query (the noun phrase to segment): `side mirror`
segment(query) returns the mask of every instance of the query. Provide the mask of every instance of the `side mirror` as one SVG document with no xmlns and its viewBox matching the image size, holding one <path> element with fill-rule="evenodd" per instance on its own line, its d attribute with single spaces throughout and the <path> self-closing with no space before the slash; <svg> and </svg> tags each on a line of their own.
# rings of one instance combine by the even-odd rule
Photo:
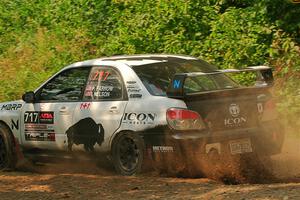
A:
<svg viewBox="0 0 300 200">
<path fill-rule="evenodd" d="M 26 92 L 22 97 L 23 101 L 25 101 L 27 103 L 34 103 L 35 99 L 35 95 L 34 92 L 30 91 L 31 92 Z"/>
</svg>

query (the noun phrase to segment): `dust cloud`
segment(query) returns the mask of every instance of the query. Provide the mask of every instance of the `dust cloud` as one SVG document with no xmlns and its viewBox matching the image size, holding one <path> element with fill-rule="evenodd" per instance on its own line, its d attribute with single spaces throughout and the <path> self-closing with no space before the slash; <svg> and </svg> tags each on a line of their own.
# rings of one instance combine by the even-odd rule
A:
<svg viewBox="0 0 300 200">
<path fill-rule="evenodd" d="M 153 160 L 146 160 L 144 168 L 143 174 L 149 176 L 171 177 L 186 178 L 202 178 L 204 177 L 219 181 L 226 184 L 257 183 L 295 182 L 300 182 L 300 134 L 295 127 L 291 127 L 286 125 L 284 142 L 281 153 L 270 157 L 261 157 L 254 154 L 243 154 L 232 156 L 229 151 L 223 154 L 213 153 L 210 155 L 205 154 L 205 146 L 195 142 L 194 144 L 189 141 L 184 141 L 179 144 L 179 152 L 175 154 L 155 154 Z M 30 163 L 24 165 L 18 170 L 42 174 L 81 174 L 102 175 L 107 176 L 116 175 L 112 163 L 105 157 L 95 159 L 90 156 L 82 156 L 72 160 L 60 160 L 54 159 L 55 162 L 38 162 L 34 164 Z M 220 148 L 226 149 L 226 145 Z"/>
<path fill-rule="evenodd" d="M 296 127 L 292 127 L 289 125 L 283 124 L 283 129 L 281 134 L 284 134 L 284 140 L 281 152 L 278 154 L 270 156 L 264 156 L 259 154 L 251 153 L 241 154 L 232 156 L 225 144 L 221 144 L 221 148 L 226 150 L 221 155 L 214 151 L 211 156 L 206 154 L 204 145 L 195 142 L 194 144 L 190 141 L 184 141 L 179 143 L 179 152 L 175 155 L 165 155 L 163 154 L 155 156 L 155 168 L 162 176 L 166 176 L 186 178 L 198 178 L 205 177 L 220 181 L 226 184 L 257 183 L 296 182 L 300 182 L 300 131 Z M 157 161 L 160 165 L 156 163 Z"/>
<path fill-rule="evenodd" d="M 297 129 L 293 129 L 287 126 L 286 131 L 285 140 L 283 146 L 282 151 L 280 154 L 273 156 L 272 157 L 273 171 L 276 176 L 280 178 L 289 179 L 299 179 L 300 181 L 300 131 L 296 132 L 294 131 Z"/>
</svg>

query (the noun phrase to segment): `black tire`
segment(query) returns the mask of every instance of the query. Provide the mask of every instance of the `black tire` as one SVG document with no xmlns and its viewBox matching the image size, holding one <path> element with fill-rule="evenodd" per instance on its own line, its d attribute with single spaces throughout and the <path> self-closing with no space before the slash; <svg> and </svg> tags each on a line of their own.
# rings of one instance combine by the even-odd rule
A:
<svg viewBox="0 0 300 200">
<path fill-rule="evenodd" d="M 117 135 L 113 142 L 112 149 L 112 156 L 113 164 L 117 172 L 118 173 L 122 175 L 128 176 L 136 174 L 140 172 L 142 167 L 144 151 L 144 144 L 142 138 L 136 134 L 131 132 L 125 132 L 118 135 Z"/>
<path fill-rule="evenodd" d="M 8 127 L 3 124 L 0 123 L 0 171 L 3 170 L 11 170 L 15 169 L 16 163 L 16 157 L 14 151 L 14 143 L 12 134 Z"/>
</svg>

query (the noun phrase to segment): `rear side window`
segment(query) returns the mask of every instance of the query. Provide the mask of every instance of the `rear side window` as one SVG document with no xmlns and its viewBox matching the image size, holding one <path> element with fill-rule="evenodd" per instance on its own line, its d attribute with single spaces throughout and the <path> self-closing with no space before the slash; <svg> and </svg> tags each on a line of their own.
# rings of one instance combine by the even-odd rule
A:
<svg viewBox="0 0 300 200">
<path fill-rule="evenodd" d="M 93 67 L 89 76 L 89 77 L 84 94 L 84 99 L 87 100 L 119 100 L 123 99 L 123 84 L 122 79 L 120 75 L 115 69 L 109 67 L 105 67 L 99 66 L 101 67 Z"/>
<path fill-rule="evenodd" d="M 147 89 L 152 95 L 159 96 L 166 96 L 166 92 L 170 83 L 171 83 L 173 76 L 177 73 L 205 72 L 211 72 L 218 69 L 216 67 L 209 64 L 200 60 L 187 61 L 179 63 L 175 62 L 164 62 L 151 64 L 140 66 L 134 66 L 133 69 L 139 77 Z M 191 93 L 209 91 L 222 89 L 226 89 L 238 87 L 236 83 L 224 74 L 219 74 L 215 75 L 207 75 L 192 77 L 187 78 L 185 82 L 184 87 L 186 93 Z"/>
</svg>

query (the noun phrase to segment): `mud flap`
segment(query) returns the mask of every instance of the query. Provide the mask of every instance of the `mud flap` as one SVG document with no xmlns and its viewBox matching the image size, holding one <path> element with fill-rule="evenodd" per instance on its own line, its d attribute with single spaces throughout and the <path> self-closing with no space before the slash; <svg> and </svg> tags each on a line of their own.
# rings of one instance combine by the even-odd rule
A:
<svg viewBox="0 0 300 200">
<path fill-rule="evenodd" d="M 281 150 L 283 145 L 285 134 L 283 126 L 282 126 L 278 120 L 274 120 L 267 122 L 262 122 L 264 123 L 260 126 L 262 131 L 258 134 L 256 134 L 255 141 L 258 147 L 258 152 L 265 155 L 275 155 L 281 153 Z"/>
</svg>

